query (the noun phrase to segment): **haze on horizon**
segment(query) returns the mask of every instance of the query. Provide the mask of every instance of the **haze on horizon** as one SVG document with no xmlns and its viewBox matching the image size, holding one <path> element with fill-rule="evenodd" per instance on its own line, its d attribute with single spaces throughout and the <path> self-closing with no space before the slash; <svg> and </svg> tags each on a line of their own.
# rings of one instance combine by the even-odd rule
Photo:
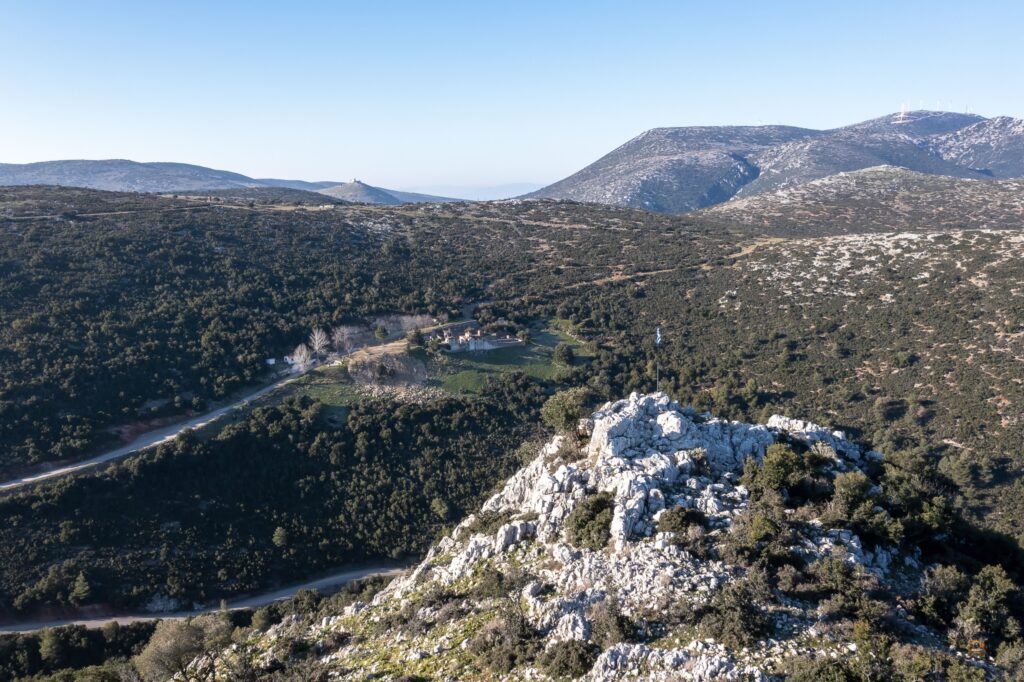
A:
<svg viewBox="0 0 1024 682">
<path fill-rule="evenodd" d="M 904 2 L 897 6 L 874 0 L 847 7 L 793 1 L 785 13 L 755 2 L 726 8 L 708 3 L 516 3 L 514 7 L 466 2 L 294 3 L 151 3 L 0 0 L 0 60 L 10 66 L 0 76 L 6 106 L 0 109 L 0 162 L 14 163 L 73 158 L 186 162 L 263 177 L 342 181 L 356 178 L 385 187 L 452 195 L 515 184 L 525 189 L 563 178 L 646 129 L 663 126 L 783 123 L 820 129 L 844 125 L 899 110 L 902 106 L 1022 117 L 1024 92 L 1008 80 L 1024 66 L 1016 41 L 1024 6 L 1003 0 L 978 8 L 955 2 Z"/>
</svg>

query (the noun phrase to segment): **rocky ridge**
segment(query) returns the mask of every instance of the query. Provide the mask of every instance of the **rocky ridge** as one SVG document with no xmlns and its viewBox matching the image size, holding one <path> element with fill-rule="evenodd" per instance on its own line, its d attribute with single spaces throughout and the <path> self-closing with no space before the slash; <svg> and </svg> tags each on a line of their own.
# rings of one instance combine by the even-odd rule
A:
<svg viewBox="0 0 1024 682">
<path fill-rule="evenodd" d="M 267 669 L 287 660 L 287 643 L 297 638 L 316 643 L 320 665 L 335 679 L 394 679 L 400 674 L 426 675 L 431 679 L 494 679 L 480 666 L 478 642 L 497 626 L 495 616 L 510 604 L 539 636 L 537 647 L 551 651 L 561 643 L 597 641 L 598 611 L 613 606 L 632 624 L 655 623 L 673 608 L 696 611 L 706 607 L 725 586 L 745 581 L 749 570 L 721 552 L 699 553 L 682 536 L 704 534 L 716 545 L 741 529 L 751 494 L 739 481 L 748 460 L 762 461 L 770 445 L 781 441 L 815 455 L 832 475 L 876 466 L 883 456 L 849 441 L 843 433 L 807 422 L 774 415 L 765 426 L 731 422 L 683 408 L 663 394 L 635 395 L 603 406 L 581 425 L 590 440 L 577 451 L 570 436 L 556 436 L 473 515 L 433 547 L 419 566 L 378 593 L 370 603 L 358 602 L 311 625 L 291 618 L 250 642 L 245 650 Z M 827 612 L 799 600 L 785 599 L 767 611 L 771 634 L 750 647 L 734 648 L 692 629 L 608 645 L 589 665 L 586 679 L 682 679 L 687 680 L 770 679 L 781 663 L 795 656 L 840 657 L 858 646 L 829 630 Z M 791 540 L 793 553 L 811 562 L 832 558 L 864 574 L 894 583 L 919 581 L 923 568 L 915 555 L 881 544 L 869 548 L 852 530 L 809 518 Z M 572 543 L 574 513 L 601 495 L 610 502 L 611 515 L 605 547 L 587 547 Z M 703 518 L 703 530 L 659 530 L 669 510 L 686 510 Z M 513 665 L 502 679 L 549 679 L 534 664 Z M 903 627 L 922 643 L 934 641 L 930 631 L 901 614 Z M 494 577 L 519 577 L 493 591 Z"/>
<path fill-rule="evenodd" d="M 740 224 L 770 229 L 773 235 L 798 236 L 864 233 L 925 232 L 971 229 L 1004 229 L 1019 230 L 1024 214 L 1024 179 L 982 180 L 947 177 L 916 172 L 893 166 L 878 166 L 856 171 L 841 173 L 795 186 L 733 199 L 704 210 L 700 214 L 712 219 L 722 218 Z"/>
</svg>

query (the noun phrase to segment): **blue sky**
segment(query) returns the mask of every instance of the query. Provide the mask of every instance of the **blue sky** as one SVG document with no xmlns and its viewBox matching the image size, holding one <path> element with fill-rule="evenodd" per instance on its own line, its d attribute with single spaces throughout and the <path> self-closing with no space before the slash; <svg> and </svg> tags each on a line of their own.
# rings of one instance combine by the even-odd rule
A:
<svg viewBox="0 0 1024 682">
<path fill-rule="evenodd" d="M 1024 51 L 1021 44 L 1024 2 L 927 2 L 604 2 L 444 2 L 213 2 L 0 0 L 0 162 L 25 162 L 61 158 L 123 158 L 190 162 L 259 176 L 364 181 L 388 187 L 431 190 L 558 180 L 651 126 L 782 123 L 828 128 L 896 111 L 901 104 L 1024 117 Z"/>
</svg>

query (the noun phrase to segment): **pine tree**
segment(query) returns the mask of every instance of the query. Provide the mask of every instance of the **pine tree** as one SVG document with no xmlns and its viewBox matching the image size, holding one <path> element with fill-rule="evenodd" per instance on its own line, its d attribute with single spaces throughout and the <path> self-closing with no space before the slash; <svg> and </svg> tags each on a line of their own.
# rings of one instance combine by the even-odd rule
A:
<svg viewBox="0 0 1024 682">
<path fill-rule="evenodd" d="M 277 527 L 274 532 L 272 537 L 272 541 L 274 545 L 280 548 L 287 546 L 288 542 L 288 532 L 282 527 Z"/>
<path fill-rule="evenodd" d="M 74 605 L 79 606 L 86 602 L 91 595 L 91 587 L 83 571 L 78 573 L 69 596 L 70 600 Z"/>
</svg>

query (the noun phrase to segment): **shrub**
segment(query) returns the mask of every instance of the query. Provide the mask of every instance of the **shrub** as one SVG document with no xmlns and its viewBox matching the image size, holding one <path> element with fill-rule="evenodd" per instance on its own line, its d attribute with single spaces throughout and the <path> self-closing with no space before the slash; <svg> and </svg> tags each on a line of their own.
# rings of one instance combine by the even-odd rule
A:
<svg viewBox="0 0 1024 682">
<path fill-rule="evenodd" d="M 781 529 L 779 524 L 774 520 L 762 514 L 755 514 L 750 518 L 748 523 L 744 526 L 747 542 L 751 544 L 765 543 L 770 542 L 777 537 Z"/>
<path fill-rule="evenodd" d="M 273 611 L 267 607 L 259 607 L 253 614 L 251 625 L 254 629 L 262 631 L 279 622 L 281 618 L 279 614 L 274 609 Z"/>
<path fill-rule="evenodd" d="M 483 510 L 475 515 L 473 521 L 468 524 L 466 529 L 469 533 L 474 534 L 493 535 L 503 525 L 509 522 L 512 515 L 507 512 L 502 512 Z"/>
<path fill-rule="evenodd" d="M 609 597 L 592 608 L 590 615 L 591 625 L 591 641 L 601 649 L 606 649 L 620 642 L 632 641 L 634 628 L 630 620 L 621 613 L 617 600 L 613 597 Z"/>
<path fill-rule="evenodd" d="M 407 333 L 406 338 L 409 345 L 411 347 L 423 346 L 424 342 L 424 338 L 421 329 L 417 327 Z"/>
<path fill-rule="evenodd" d="M 1016 593 L 1016 587 L 1001 566 L 993 565 L 984 567 L 973 580 L 966 601 L 960 604 L 956 620 L 957 626 L 957 633 L 954 638 L 958 640 L 971 639 L 973 635 L 980 634 L 997 642 L 1015 640 L 1021 633 L 1020 623 L 1010 614 L 1009 598 Z"/>
<path fill-rule="evenodd" d="M 493 672 L 504 674 L 509 672 L 519 665 L 532 661 L 536 656 L 540 648 L 539 638 L 522 613 L 513 607 L 508 606 L 502 610 L 501 615 L 486 625 L 476 637 L 469 643 L 469 649 L 481 664 Z"/>
<path fill-rule="evenodd" d="M 870 577 L 864 573 L 862 568 L 850 564 L 838 557 L 828 557 L 817 561 L 810 567 L 810 571 L 815 580 L 814 588 L 820 593 L 830 596 L 819 604 L 819 610 L 823 616 L 838 618 L 856 618 L 869 625 L 874 625 L 888 614 L 888 605 L 870 597 L 871 590 L 875 587 Z"/>
<path fill-rule="evenodd" d="M 587 389 L 578 387 L 556 393 L 545 402 L 541 409 L 541 417 L 547 425 L 559 432 L 575 433 L 579 422 L 584 413 L 584 403 L 588 395 Z"/>
<path fill-rule="evenodd" d="M 557 463 L 563 463 L 567 464 L 579 461 L 584 458 L 586 451 L 583 440 L 576 437 L 567 437 L 561 439 L 557 449 L 554 453 L 545 455 L 545 463 L 550 467 Z"/>
<path fill-rule="evenodd" d="M 857 682 L 857 678 L 844 661 L 827 658 L 811 658 L 802 657 L 791 659 L 784 664 L 786 682 Z"/>
<path fill-rule="evenodd" d="M 974 667 L 965 662 L 955 660 L 951 660 L 945 672 L 946 678 L 949 682 L 984 682 L 987 678 L 984 668 Z"/>
<path fill-rule="evenodd" d="M 859 590 L 859 582 L 856 568 L 839 557 L 830 556 L 819 560 L 810 566 L 811 573 L 815 580 L 816 588 L 827 593 L 854 594 Z"/>
<path fill-rule="evenodd" d="M 737 648 L 747 646 L 772 631 L 771 621 L 764 610 L 758 603 L 761 591 L 755 581 L 749 579 L 728 584 L 715 594 L 710 610 L 701 620 L 701 627 L 713 637 L 728 646 Z"/>
<path fill-rule="evenodd" d="M 1024 680 L 1024 645 L 1018 643 L 1013 645 L 1005 645 L 1000 646 L 997 652 L 995 660 L 997 665 L 1003 670 L 1009 680 Z"/>
<path fill-rule="evenodd" d="M 553 357 L 556 362 L 570 367 L 573 363 L 575 355 L 571 346 L 566 343 L 558 343 L 553 352 Z"/>
<path fill-rule="evenodd" d="M 529 440 L 521 444 L 515 451 L 515 459 L 523 466 L 527 466 L 538 456 L 546 441 L 538 438 L 533 440 Z"/>
<path fill-rule="evenodd" d="M 891 647 L 890 652 L 893 668 L 898 680 L 924 680 L 939 679 L 943 669 L 941 656 L 921 647 L 905 644 L 898 644 Z"/>
<path fill-rule="evenodd" d="M 574 679 L 582 676 L 590 670 L 600 652 L 599 648 L 593 644 L 576 640 L 570 640 L 553 644 L 537 658 L 540 667 L 547 675 L 559 679 Z"/>
<path fill-rule="evenodd" d="M 728 561 L 748 566 L 760 560 L 776 565 L 792 561 L 790 546 L 792 533 L 785 519 L 781 505 L 777 503 L 777 492 L 772 494 L 752 505 L 737 518 L 721 547 L 724 553 L 723 557 Z"/>
<path fill-rule="evenodd" d="M 700 510 L 682 507 L 674 507 L 663 511 L 659 518 L 657 528 L 658 532 L 664 532 L 685 533 L 690 527 L 695 526 L 705 527 L 706 521 L 706 517 Z"/>
<path fill-rule="evenodd" d="M 957 604 L 966 596 L 969 580 L 956 566 L 947 566 L 939 565 L 926 570 L 922 579 L 922 588 L 921 595 L 918 601 L 918 611 L 930 622 L 941 627 L 948 627 L 952 621 L 956 611 Z"/>
<path fill-rule="evenodd" d="M 598 551 L 606 546 L 610 535 L 610 528 L 613 516 L 614 499 L 610 493 L 603 492 L 589 496 L 580 501 L 566 519 L 565 525 L 567 538 L 574 546 Z"/>
<path fill-rule="evenodd" d="M 860 535 L 863 540 L 881 542 L 900 543 L 903 538 L 903 528 L 900 522 L 892 519 L 884 510 L 876 507 L 876 501 L 872 494 L 872 483 L 861 471 L 839 473 L 835 479 L 833 497 L 823 518 L 826 523 L 835 526 L 847 525 Z"/>
<path fill-rule="evenodd" d="M 776 584 L 779 590 L 788 594 L 795 593 L 799 588 L 803 576 L 801 571 L 791 564 L 785 564 L 776 569 Z"/>
<path fill-rule="evenodd" d="M 797 454 L 787 445 L 777 443 L 769 446 L 761 464 L 752 458 L 746 460 L 741 482 L 748 489 L 753 500 L 757 500 L 772 494 L 786 495 L 789 488 L 793 487 L 800 483 L 804 475 L 803 463 Z"/>
<path fill-rule="evenodd" d="M 488 568 L 483 571 L 480 579 L 473 589 L 473 595 L 478 598 L 502 598 L 522 589 L 528 581 L 528 577 L 516 571 L 508 573 L 504 573 L 496 569 Z"/>
<path fill-rule="evenodd" d="M 768 447 L 759 474 L 760 483 L 767 488 L 778 491 L 791 487 L 798 483 L 802 475 L 802 464 L 800 459 L 791 448 L 783 444 L 776 443 Z"/>
</svg>

